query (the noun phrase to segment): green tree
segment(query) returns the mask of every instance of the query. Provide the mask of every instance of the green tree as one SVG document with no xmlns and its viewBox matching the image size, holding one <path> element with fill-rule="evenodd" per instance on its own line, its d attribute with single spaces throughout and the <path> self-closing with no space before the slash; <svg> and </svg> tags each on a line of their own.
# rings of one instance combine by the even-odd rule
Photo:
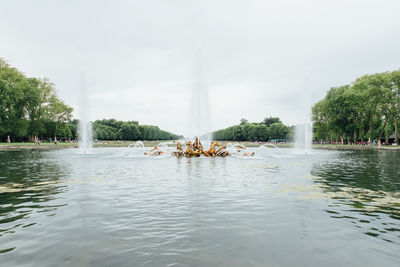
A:
<svg viewBox="0 0 400 267">
<path fill-rule="evenodd" d="M 118 132 L 121 139 L 126 140 L 138 140 L 140 137 L 140 132 L 138 126 L 138 125 L 131 123 L 124 123 L 121 128 Z"/>
<path fill-rule="evenodd" d="M 376 121 L 380 119 L 380 115 L 378 109 L 378 107 L 383 100 L 384 99 L 383 94 L 382 87 L 384 76 L 380 74 L 376 74 L 372 75 L 365 75 L 359 78 L 354 82 L 353 86 L 354 90 L 357 90 L 360 99 L 363 104 L 365 116 L 369 118 L 369 133 L 368 137 L 370 143 L 374 138 L 374 125 Z"/>
<path fill-rule="evenodd" d="M 267 117 L 269 118 L 265 118 L 263 121 L 264 124 L 268 127 L 275 123 L 281 123 L 281 122 L 280 118 L 276 117 Z"/>
<path fill-rule="evenodd" d="M 273 123 L 269 128 L 269 138 L 272 139 L 286 139 L 288 138 L 289 128 L 285 125 L 279 122 L 275 123 Z"/>
<path fill-rule="evenodd" d="M 398 146 L 399 144 L 399 134 L 398 125 L 400 118 L 400 70 L 397 70 L 390 73 L 390 77 L 389 79 L 391 84 L 390 88 L 393 93 L 393 98 L 391 108 L 391 113 L 393 118 L 393 122 L 395 130 L 395 142 Z"/>
<path fill-rule="evenodd" d="M 17 138 L 26 135 L 28 124 L 25 117 L 26 112 L 25 109 L 27 99 L 26 96 L 28 88 L 25 76 L 15 68 L 11 67 L 4 59 L 0 58 L 0 130 L 0 136 L 9 135 Z"/>
<path fill-rule="evenodd" d="M 49 116 L 50 108 L 50 104 L 52 99 L 57 97 L 56 94 L 55 85 L 46 78 L 45 79 L 29 78 L 28 82 L 31 88 L 27 108 L 28 113 L 30 121 L 29 133 L 34 136 L 38 136 L 44 131 L 43 120 Z"/>
<path fill-rule="evenodd" d="M 55 96 L 53 96 L 50 101 L 49 110 L 49 119 L 55 123 L 54 136 L 54 142 L 58 141 L 57 140 L 57 132 L 59 128 L 60 124 L 64 123 L 70 120 L 72 116 L 72 114 L 73 108 L 67 105 Z"/>
</svg>

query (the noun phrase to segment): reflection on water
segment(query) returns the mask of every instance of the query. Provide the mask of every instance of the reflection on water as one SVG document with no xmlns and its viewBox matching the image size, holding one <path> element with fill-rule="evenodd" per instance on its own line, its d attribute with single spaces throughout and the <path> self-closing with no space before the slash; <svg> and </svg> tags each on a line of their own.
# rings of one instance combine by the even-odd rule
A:
<svg viewBox="0 0 400 267">
<path fill-rule="evenodd" d="M 400 152 L 354 151 L 319 151 L 306 155 L 294 155 L 290 149 L 282 149 L 278 158 L 271 154 L 264 158 L 248 159 L 232 158 L 150 158 L 129 156 L 123 148 L 104 148 L 91 155 L 76 155 L 75 150 L 41 151 L 0 151 L 0 262 L 8 266 L 58 266 L 66 264 L 73 266 L 295 266 L 399 266 L 398 255 L 400 248 L 400 180 Z"/>
<path fill-rule="evenodd" d="M 398 242 L 400 237 L 400 153 L 391 151 L 359 151 L 341 153 L 337 156 L 328 159 L 323 162 L 315 163 L 312 170 L 312 174 L 321 177 L 315 180 L 315 184 L 323 188 L 322 192 L 312 195 L 315 197 L 326 197 L 336 200 L 325 211 L 330 213 L 332 218 L 347 219 L 357 227 L 363 229 L 364 233 L 371 236 L 378 237 L 390 242 Z"/>
<path fill-rule="evenodd" d="M 49 204 L 50 201 L 55 199 L 57 194 L 63 191 L 65 186 L 58 183 L 58 181 L 63 175 L 63 169 L 53 160 L 49 154 L 32 151 L 0 151 L 0 237 L 10 234 L 14 234 L 21 229 L 29 227 L 34 227 L 38 222 L 35 220 L 36 214 L 42 213 L 48 216 L 54 216 L 58 207 L 65 205 L 63 204 Z M 0 244 L 0 253 L 12 251 L 16 247 L 4 247 Z"/>
</svg>

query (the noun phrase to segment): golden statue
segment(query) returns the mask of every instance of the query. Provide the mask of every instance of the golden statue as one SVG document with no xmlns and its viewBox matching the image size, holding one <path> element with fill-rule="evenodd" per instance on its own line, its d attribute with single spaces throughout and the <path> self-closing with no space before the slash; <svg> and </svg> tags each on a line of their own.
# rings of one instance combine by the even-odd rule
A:
<svg viewBox="0 0 400 267">
<path fill-rule="evenodd" d="M 223 143 L 216 152 L 216 155 L 219 156 L 223 157 L 228 156 L 230 155 L 228 151 L 226 149 L 226 143 Z"/>
<path fill-rule="evenodd" d="M 164 154 L 164 152 L 160 150 L 158 146 L 156 146 L 148 152 L 143 153 L 146 155 L 154 156 L 158 156 Z"/>
<path fill-rule="evenodd" d="M 191 157 L 195 155 L 195 151 L 193 150 L 191 141 L 189 141 L 186 143 L 187 147 L 187 148 L 185 152 L 185 156 L 190 157 Z"/>
<path fill-rule="evenodd" d="M 216 156 L 217 152 L 216 147 L 218 146 L 219 148 L 220 144 L 219 146 L 218 142 L 215 141 L 211 143 L 210 148 L 209 150 L 205 151 L 204 150 L 204 155 L 208 157 L 212 157 Z"/>
<path fill-rule="evenodd" d="M 185 153 L 182 148 L 181 145 L 181 144 L 178 140 L 177 147 L 176 151 L 173 152 L 173 155 L 177 156 L 181 156 L 185 155 Z"/>
<path fill-rule="evenodd" d="M 171 153 L 175 156 L 198 157 L 202 156 L 207 157 L 225 157 L 231 155 L 227 149 L 226 143 L 219 144 L 217 141 L 213 141 L 210 146 L 209 150 L 204 150 L 204 149 L 198 137 L 196 137 L 193 143 L 189 140 L 186 144 L 187 145 L 186 150 L 183 150 L 182 145 L 178 140 L 176 150 Z M 155 156 L 163 155 L 165 152 L 161 150 L 158 146 L 156 146 L 148 152 L 145 152 L 146 155 Z M 243 145 L 239 144 L 235 146 L 238 152 L 247 149 Z M 250 156 L 248 157 L 254 156 L 255 153 L 253 152 L 244 151 L 243 157 Z M 233 155 L 237 155 L 234 152 Z"/>
</svg>

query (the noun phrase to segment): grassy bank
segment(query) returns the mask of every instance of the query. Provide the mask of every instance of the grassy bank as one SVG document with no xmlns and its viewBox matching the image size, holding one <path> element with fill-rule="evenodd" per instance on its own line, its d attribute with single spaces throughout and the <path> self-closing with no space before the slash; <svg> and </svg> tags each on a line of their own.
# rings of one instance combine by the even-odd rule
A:
<svg viewBox="0 0 400 267">
<path fill-rule="evenodd" d="M 325 149 L 344 150 L 400 150 L 400 146 L 388 146 L 368 145 L 341 145 L 323 144 L 316 144 L 312 146 L 315 149 Z"/>
<path fill-rule="evenodd" d="M 43 142 L 38 145 L 33 142 L 24 142 L 22 143 L 16 142 L 14 143 L 0 143 L 0 150 L 7 150 L 30 149 L 52 149 L 75 148 L 79 148 L 79 143 L 73 143 L 63 142 L 55 144 L 53 143 Z M 93 147 L 127 147 L 136 142 L 132 141 L 101 141 L 93 143 Z M 143 141 L 145 147 L 153 147 L 157 145 L 162 142 L 171 142 L 169 141 L 164 141 Z"/>
<path fill-rule="evenodd" d="M 56 144 L 52 143 L 41 143 L 39 146 L 32 142 L 25 142 L 23 143 L 0 143 L 0 150 L 32 149 L 55 149 L 72 148 L 76 148 L 79 146 L 78 143 L 60 143 Z M 315 144 L 311 147 L 314 149 L 320 149 L 343 150 L 400 150 L 400 146 L 387 146 L 367 145 L 343 145 L 321 144 Z M 136 143 L 133 141 L 98 141 L 93 144 L 94 147 L 127 147 L 130 145 Z M 162 140 L 158 141 L 143 141 L 145 147 L 152 147 L 156 146 L 160 143 L 165 142 L 173 142 L 171 141 L 165 141 Z M 259 142 L 240 142 L 247 147 L 257 147 L 264 144 Z M 291 143 L 286 143 L 284 144 L 276 144 L 277 147 L 282 148 L 291 148 L 295 145 Z M 169 146 L 175 146 L 173 143 Z"/>
</svg>

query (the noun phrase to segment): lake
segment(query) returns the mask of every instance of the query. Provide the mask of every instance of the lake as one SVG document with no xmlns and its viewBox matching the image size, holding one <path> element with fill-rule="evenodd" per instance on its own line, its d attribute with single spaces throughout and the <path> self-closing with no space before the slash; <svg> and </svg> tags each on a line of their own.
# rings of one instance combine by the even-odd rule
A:
<svg viewBox="0 0 400 267">
<path fill-rule="evenodd" d="M 239 266 L 400 266 L 400 151 L 351 151 L 315 150 L 308 154 L 297 154 L 290 148 L 270 151 L 254 158 L 203 158 L 145 157 L 126 148 L 95 148 L 94 154 L 78 155 L 77 149 L 0 151 L 0 266 Z"/>
</svg>

